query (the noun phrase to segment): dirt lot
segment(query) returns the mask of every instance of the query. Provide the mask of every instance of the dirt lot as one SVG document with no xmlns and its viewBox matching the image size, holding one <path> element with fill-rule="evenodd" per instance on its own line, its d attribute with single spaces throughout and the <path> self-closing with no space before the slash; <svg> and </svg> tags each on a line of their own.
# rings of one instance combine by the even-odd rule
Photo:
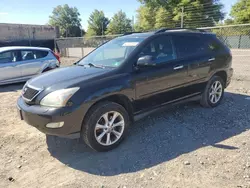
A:
<svg viewBox="0 0 250 188">
<path fill-rule="evenodd" d="M 121 187 L 171 187 L 175 188 L 214 187 L 219 188 L 240 187 L 245 188 L 250 187 L 250 88 L 250 74 L 248 70 L 250 64 L 245 64 L 235 61 L 234 66 L 236 72 L 233 82 L 226 91 L 224 100 L 219 107 L 212 109 L 205 109 L 194 103 L 173 107 L 163 112 L 154 114 L 134 124 L 131 129 L 130 134 L 120 147 L 110 152 L 104 153 L 95 153 L 79 140 L 71 140 L 44 135 L 34 128 L 19 120 L 16 110 L 16 102 L 23 84 L 0 86 L 0 130 L 1 134 L 0 141 L 0 187 L 20 187 L 24 188 L 31 187 L 64 187 L 68 188 L 89 187 Z M 245 63 L 249 62 L 246 54 L 243 56 L 235 56 L 241 59 L 245 58 Z M 63 64 L 67 64 L 65 58 Z M 68 61 L 69 65 L 73 61 Z"/>
</svg>

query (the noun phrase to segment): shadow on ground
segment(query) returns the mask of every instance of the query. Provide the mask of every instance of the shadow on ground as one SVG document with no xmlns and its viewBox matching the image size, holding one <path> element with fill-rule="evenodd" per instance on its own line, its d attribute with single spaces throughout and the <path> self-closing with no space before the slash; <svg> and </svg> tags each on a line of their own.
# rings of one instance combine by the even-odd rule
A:
<svg viewBox="0 0 250 188">
<path fill-rule="evenodd" d="M 217 143 L 239 134 L 250 128 L 250 100 L 245 99 L 249 96 L 231 93 L 225 93 L 225 97 L 221 105 L 213 109 L 206 109 L 201 107 L 196 103 L 192 103 L 176 106 L 159 113 L 150 116 L 136 123 L 131 127 L 130 134 L 124 142 L 115 150 L 105 153 L 98 153 L 91 150 L 80 140 L 72 140 L 51 136 L 47 136 L 47 142 L 49 153 L 60 161 L 70 167 L 78 170 L 93 174 L 105 176 L 111 176 L 126 173 L 134 172 L 149 168 L 175 158 L 182 154 L 191 152 L 205 146 L 212 146 L 222 150 L 237 150 L 238 148 L 234 146 L 229 146 Z"/>
<path fill-rule="evenodd" d="M 18 91 L 22 89 L 25 83 L 26 82 L 22 82 L 22 83 L 11 84 L 7 85 L 1 85 L 0 88 L 0 93 L 3 92 L 5 92 Z"/>
</svg>

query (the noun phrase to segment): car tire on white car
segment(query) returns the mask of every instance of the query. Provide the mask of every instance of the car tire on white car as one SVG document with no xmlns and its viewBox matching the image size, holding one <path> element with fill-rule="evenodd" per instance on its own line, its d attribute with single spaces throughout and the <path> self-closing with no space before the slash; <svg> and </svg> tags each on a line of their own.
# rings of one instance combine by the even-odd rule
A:
<svg viewBox="0 0 250 188">
<path fill-rule="evenodd" d="M 202 94 L 202 97 L 200 102 L 203 107 L 205 107 L 209 108 L 218 106 L 222 100 L 224 96 L 224 92 L 225 84 L 223 80 L 220 76 L 213 76 L 208 82 L 206 87 Z"/>
<path fill-rule="evenodd" d="M 107 101 L 99 103 L 91 108 L 83 122 L 81 136 L 87 145 L 93 149 L 100 152 L 112 150 L 120 144 L 126 135 L 127 133 L 130 122 L 129 116 L 127 112 L 124 107 L 119 104 L 112 102 Z"/>
</svg>

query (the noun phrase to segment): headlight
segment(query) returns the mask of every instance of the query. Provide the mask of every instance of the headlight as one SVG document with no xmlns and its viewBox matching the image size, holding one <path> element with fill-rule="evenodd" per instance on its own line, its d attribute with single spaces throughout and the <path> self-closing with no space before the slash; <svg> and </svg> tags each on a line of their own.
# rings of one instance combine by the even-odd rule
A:
<svg viewBox="0 0 250 188">
<path fill-rule="evenodd" d="M 40 105 L 44 106 L 55 107 L 62 107 L 66 106 L 66 105 L 68 101 L 74 94 L 75 93 L 79 90 L 79 87 L 74 87 L 76 88 L 63 89 L 52 92 L 47 95 L 41 100 Z"/>
</svg>

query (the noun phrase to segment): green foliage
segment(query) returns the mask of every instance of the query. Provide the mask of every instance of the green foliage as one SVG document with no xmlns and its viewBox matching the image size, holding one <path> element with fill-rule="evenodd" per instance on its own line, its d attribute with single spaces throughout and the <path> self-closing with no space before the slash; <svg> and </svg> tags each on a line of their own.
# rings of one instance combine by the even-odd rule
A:
<svg viewBox="0 0 250 188">
<path fill-rule="evenodd" d="M 232 19 L 228 18 L 229 19 L 224 20 L 224 25 L 232 25 L 236 22 Z"/>
<path fill-rule="evenodd" d="M 91 13 L 91 14 L 88 21 L 88 25 L 87 36 L 96 36 L 103 35 L 107 29 L 109 22 L 108 18 L 106 17 L 105 16 L 103 11 L 95 10 Z"/>
<path fill-rule="evenodd" d="M 138 31 L 145 31 L 152 30 L 154 27 L 156 17 L 155 19 L 155 17 L 157 9 L 151 7 L 145 6 L 141 6 L 137 11 L 137 22 L 135 26 L 135 30 Z"/>
<path fill-rule="evenodd" d="M 137 29 L 146 30 L 150 30 L 159 28 L 164 27 L 181 27 L 182 7 L 184 7 L 183 15 L 184 21 L 184 27 L 189 27 L 194 28 L 198 27 L 213 26 L 217 24 L 221 20 L 224 18 L 224 14 L 222 11 L 223 5 L 217 0 L 195 0 L 197 1 L 189 0 L 146 0 L 139 0 L 143 5 L 138 9 L 137 24 Z"/>
<path fill-rule="evenodd" d="M 235 22 L 235 23 L 240 24 L 250 23 L 250 0 L 239 0 L 232 8 L 231 13 L 230 15 L 234 18 Z"/>
<path fill-rule="evenodd" d="M 127 32 L 131 32 L 132 30 L 131 20 L 127 18 L 126 14 L 120 10 L 119 12 L 114 15 L 109 25 L 108 26 L 107 32 L 106 33 L 110 35 L 115 34 L 122 34 Z"/>
<path fill-rule="evenodd" d="M 81 25 L 80 13 L 79 13 L 77 8 L 75 7 L 70 7 L 66 4 L 64 5 L 60 5 L 55 8 L 54 9 L 51 16 L 50 15 L 49 24 L 53 26 L 58 26 L 60 31 L 60 35 L 63 37 L 80 37 L 82 32 L 81 31 Z"/>
<path fill-rule="evenodd" d="M 157 28 L 174 28 L 176 24 L 174 20 L 172 20 L 173 17 L 172 12 L 166 10 L 165 8 L 161 7 L 158 9 L 157 9 L 155 17 L 155 23 L 154 27 Z"/>
</svg>

